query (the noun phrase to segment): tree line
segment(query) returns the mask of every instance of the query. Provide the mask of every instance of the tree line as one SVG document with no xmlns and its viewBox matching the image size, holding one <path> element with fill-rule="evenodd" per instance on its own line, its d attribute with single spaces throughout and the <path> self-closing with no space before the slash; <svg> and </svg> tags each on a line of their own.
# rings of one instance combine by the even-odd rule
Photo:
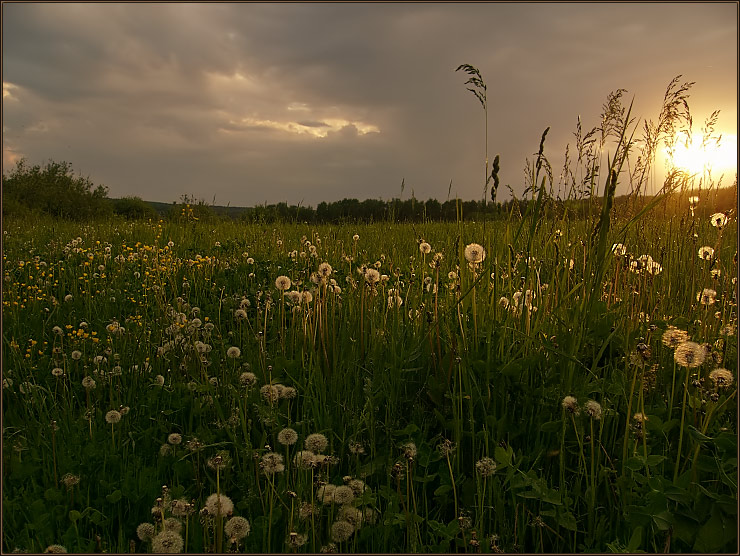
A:
<svg viewBox="0 0 740 556">
<path fill-rule="evenodd" d="M 304 222 L 314 224 L 393 222 L 453 222 L 459 220 L 473 221 L 506 219 L 524 214 L 534 200 L 513 198 L 502 202 L 451 199 L 441 202 L 435 199 L 419 200 L 413 196 L 407 199 L 394 198 L 389 200 L 346 198 L 338 201 L 322 202 L 315 207 L 289 204 L 285 202 L 247 207 L 214 206 L 187 194 L 171 204 L 146 201 L 136 196 L 114 199 L 108 198 L 108 187 L 94 184 L 90 179 L 74 173 L 71 163 L 50 161 L 45 166 L 31 165 L 22 158 L 8 174 L 3 173 L 2 202 L 2 217 L 14 216 L 27 217 L 40 213 L 64 219 L 81 221 L 117 215 L 127 219 L 160 219 L 189 221 L 231 219 L 252 223 Z M 559 217 L 567 214 L 572 218 L 588 218 L 597 215 L 601 208 L 601 201 L 596 197 L 561 199 L 546 194 L 543 215 Z M 729 211 L 737 206 L 737 182 L 731 187 L 708 190 L 700 194 L 701 199 L 696 208 L 698 216 L 720 211 Z M 685 190 L 669 197 L 657 208 L 667 215 L 678 214 L 686 211 L 690 197 L 698 192 Z M 650 201 L 650 197 L 626 195 L 614 199 L 615 214 L 633 214 Z"/>
</svg>

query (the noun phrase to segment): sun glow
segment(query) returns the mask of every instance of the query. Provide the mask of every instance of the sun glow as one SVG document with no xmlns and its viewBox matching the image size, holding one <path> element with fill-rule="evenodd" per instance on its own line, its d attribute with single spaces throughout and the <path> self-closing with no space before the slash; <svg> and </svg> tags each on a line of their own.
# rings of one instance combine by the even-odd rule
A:
<svg viewBox="0 0 740 556">
<path fill-rule="evenodd" d="M 737 136 L 733 134 L 722 135 L 720 140 L 710 139 L 706 144 L 702 146 L 702 134 L 695 134 L 687 141 L 679 140 L 672 155 L 666 151 L 667 157 L 675 167 L 680 168 L 691 174 L 701 174 L 706 171 L 710 171 L 715 176 L 722 174 L 736 174 L 738 157 L 737 144 Z"/>
</svg>

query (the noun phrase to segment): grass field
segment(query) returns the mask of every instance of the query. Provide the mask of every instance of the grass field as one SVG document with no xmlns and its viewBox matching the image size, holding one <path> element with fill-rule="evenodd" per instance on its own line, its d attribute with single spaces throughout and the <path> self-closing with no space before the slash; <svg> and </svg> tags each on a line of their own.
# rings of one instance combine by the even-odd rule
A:
<svg viewBox="0 0 740 556">
<path fill-rule="evenodd" d="M 672 219 L 655 210 L 639 217 L 576 221 L 563 214 L 542 218 L 535 203 L 531 212 L 498 223 L 248 226 L 234 222 L 130 222 L 110 220 L 83 225 L 53 221 L 3 221 L 3 551 L 110 552 L 737 552 L 737 235 L 735 218 L 695 216 L 687 205 Z"/>
</svg>

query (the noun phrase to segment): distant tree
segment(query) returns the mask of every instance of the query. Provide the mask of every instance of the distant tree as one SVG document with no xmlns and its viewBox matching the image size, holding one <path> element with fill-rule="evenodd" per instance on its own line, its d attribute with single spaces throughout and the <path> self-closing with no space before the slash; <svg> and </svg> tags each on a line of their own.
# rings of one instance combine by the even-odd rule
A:
<svg viewBox="0 0 740 556">
<path fill-rule="evenodd" d="M 114 213 L 122 216 L 128 219 L 141 219 L 156 218 L 158 213 L 152 206 L 137 196 L 127 196 L 113 201 L 113 209 Z"/>
<path fill-rule="evenodd" d="M 50 161 L 43 167 L 36 165 L 31 166 L 24 157 L 16 163 L 16 167 L 7 174 L 3 174 L 3 214 L 7 215 L 13 207 L 20 208 L 52 215 L 61 218 L 79 221 L 112 214 L 112 208 L 107 198 L 107 187 L 100 185 L 96 185 L 88 178 L 73 173 L 71 163 Z"/>
</svg>

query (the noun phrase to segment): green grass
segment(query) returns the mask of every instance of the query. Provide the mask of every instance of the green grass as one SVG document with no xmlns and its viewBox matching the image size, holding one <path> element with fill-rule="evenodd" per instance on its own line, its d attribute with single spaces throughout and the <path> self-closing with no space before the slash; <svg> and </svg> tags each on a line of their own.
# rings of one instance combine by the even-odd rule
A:
<svg viewBox="0 0 740 556">
<path fill-rule="evenodd" d="M 599 245 L 588 241 L 596 223 L 530 216 L 501 223 L 477 224 L 380 225 L 324 227 L 106 221 L 85 226 L 56 222 L 4 222 L 3 377 L 13 382 L 3 389 L 3 548 L 39 551 L 56 542 L 71 551 L 151 551 L 151 543 L 137 538 L 138 524 L 150 522 L 159 497 L 165 517 L 172 516 L 169 500 L 192 500 L 194 513 L 180 517 L 185 552 L 231 548 L 221 517 L 199 515 L 209 495 L 219 492 L 234 501 L 233 513 L 250 521 L 251 533 L 237 542 L 239 551 L 316 551 L 330 547 L 349 552 L 525 551 L 529 552 L 736 550 L 736 384 L 720 389 L 708 377 L 716 367 L 736 368 L 736 233 L 733 221 L 720 232 L 705 219 L 662 219 L 650 213 L 618 236 L 624 222 L 616 218 L 605 232 L 602 259 L 593 260 Z M 712 351 L 703 364 L 687 373 L 661 338 L 672 325 Z M 348 505 L 319 502 L 320 486 L 345 484 L 352 478 L 365 482 Z M 328 439 L 323 460 L 304 470 L 292 460 L 313 432 Z M 312 291 L 311 303 L 283 300 L 274 282 L 280 274 L 290 277 L 293 290 Z M 659 274 L 630 272 L 630 261 L 648 253 L 663 266 Z M 465 246 L 475 241 L 486 249 L 485 261 L 471 269 L 463 256 Z M 295 388 L 296 397 L 271 399 L 261 390 L 273 383 Z M 310 279 L 321 262 L 329 262 L 337 287 Z M 271 451 L 284 457 L 282 472 L 266 473 L 260 462 Z M 355 521 L 354 532 L 345 540 L 331 530 L 340 517 Z M 375 264 L 384 280 L 370 288 L 358 270 Z M 703 287 L 717 290 L 715 304 L 706 307 L 695 299 Z M 296 445 L 280 445 L 277 434 L 287 427 L 297 431 Z M 496 461 L 495 473 L 483 476 L 475 466 L 485 457 Z M 105 422 L 107 411 L 129 408 L 117 424 Z M 703 244 L 715 248 L 713 261 L 700 260 L 697 251 Z M 566 396 L 575 396 L 579 410 L 571 414 L 561 404 Z M 589 399 L 601 404 L 600 420 L 586 413 Z M 171 433 L 181 434 L 182 443 L 162 449 Z M 611 243 L 625 243 L 627 255 L 613 256 Z M 254 372 L 257 385 L 245 387 L 239 377 Z M 64 486 L 65 474 L 79 476 L 79 484 Z M 87 392 L 81 383 L 89 375 L 97 385 Z M 423 238 L 433 249 L 426 256 L 418 248 Z M 648 416 L 641 429 L 633 418 L 637 412 Z M 242 352 L 236 359 L 226 356 L 232 345 Z M 226 457 L 224 465 L 212 465 L 217 453 Z"/>
<path fill-rule="evenodd" d="M 722 228 L 711 223 L 713 177 L 673 172 L 650 202 L 643 195 L 653 187 L 655 150 L 689 122 L 686 84 L 670 83 L 657 124 L 646 122 L 641 140 L 620 91 L 610 94 L 598 127 L 576 133 L 576 155 L 566 160 L 557 189 L 542 137 L 536 161 L 527 163 L 524 215 L 517 202 L 506 220 L 449 224 L 264 225 L 202 220 L 186 210 L 174 221 L 127 222 L 113 218 L 82 225 L 43 218 L 3 219 L 3 550 L 39 552 L 58 544 L 71 552 L 494 552 L 737 552 L 737 229 L 734 211 Z M 594 218 L 576 219 L 559 200 L 588 202 Z M 620 179 L 631 187 L 630 202 L 616 210 L 613 199 Z M 683 204 L 698 193 L 699 207 Z M 277 288 L 289 278 L 287 293 Z"/>
</svg>

